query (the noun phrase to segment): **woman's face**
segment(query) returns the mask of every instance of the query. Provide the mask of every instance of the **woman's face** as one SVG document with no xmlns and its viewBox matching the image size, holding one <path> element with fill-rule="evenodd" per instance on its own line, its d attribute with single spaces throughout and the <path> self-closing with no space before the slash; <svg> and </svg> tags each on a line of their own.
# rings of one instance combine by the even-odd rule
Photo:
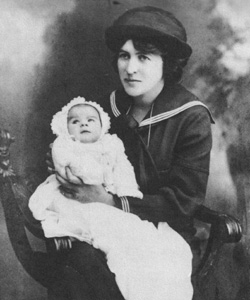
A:
<svg viewBox="0 0 250 300">
<path fill-rule="evenodd" d="M 162 58 L 160 54 L 147 53 L 143 53 L 135 48 L 132 40 L 128 40 L 121 48 L 118 55 L 118 59 L 117 63 L 119 76 L 122 84 L 127 94 L 135 98 L 150 102 L 154 100 L 161 91 L 164 85 L 163 72 L 163 62 Z"/>
</svg>

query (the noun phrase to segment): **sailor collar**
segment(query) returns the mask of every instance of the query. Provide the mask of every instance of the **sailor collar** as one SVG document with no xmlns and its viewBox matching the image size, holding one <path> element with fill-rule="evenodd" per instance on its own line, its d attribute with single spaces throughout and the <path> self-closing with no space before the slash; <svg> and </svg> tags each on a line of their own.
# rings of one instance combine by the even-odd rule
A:
<svg viewBox="0 0 250 300">
<path fill-rule="evenodd" d="M 170 118 L 192 107 L 197 106 L 202 106 L 207 109 L 212 123 L 214 123 L 214 121 L 210 111 L 207 106 L 203 103 L 195 96 L 188 91 L 181 85 L 175 85 L 170 88 L 164 88 L 160 94 L 159 94 L 154 103 L 154 108 L 152 114 L 147 114 L 145 118 L 139 125 L 139 127 L 142 127 L 154 124 Z M 126 94 L 123 90 L 116 90 L 111 93 L 110 98 L 110 103 L 112 112 L 116 118 L 122 114 L 127 114 L 131 106 L 132 102 L 132 98 Z M 190 102 L 190 98 L 192 99 Z M 119 101 L 116 100 L 119 99 Z"/>
</svg>

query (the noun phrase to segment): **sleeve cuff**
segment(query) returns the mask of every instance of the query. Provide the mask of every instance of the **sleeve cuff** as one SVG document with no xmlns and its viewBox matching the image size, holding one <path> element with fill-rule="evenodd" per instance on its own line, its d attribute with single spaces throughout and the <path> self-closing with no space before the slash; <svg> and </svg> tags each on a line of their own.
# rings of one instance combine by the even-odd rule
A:
<svg viewBox="0 0 250 300">
<path fill-rule="evenodd" d="M 115 203 L 117 207 L 121 209 L 125 212 L 129 213 L 130 211 L 130 206 L 128 200 L 126 196 L 118 197 L 119 196 L 115 197 Z"/>
</svg>

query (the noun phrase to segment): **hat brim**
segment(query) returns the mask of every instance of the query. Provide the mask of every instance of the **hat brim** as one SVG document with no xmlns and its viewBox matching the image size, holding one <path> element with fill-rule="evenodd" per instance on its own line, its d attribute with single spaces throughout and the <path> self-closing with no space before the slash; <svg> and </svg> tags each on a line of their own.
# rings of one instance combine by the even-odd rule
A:
<svg viewBox="0 0 250 300">
<path fill-rule="evenodd" d="M 181 59 L 189 58 L 192 53 L 192 49 L 189 44 L 182 41 L 176 37 L 145 26 L 125 25 L 121 25 L 117 26 L 111 26 L 106 30 L 105 35 L 106 44 L 111 51 L 115 52 L 119 51 L 122 42 L 128 38 L 150 38 L 161 41 L 164 45 L 171 56 L 176 58 Z"/>
</svg>

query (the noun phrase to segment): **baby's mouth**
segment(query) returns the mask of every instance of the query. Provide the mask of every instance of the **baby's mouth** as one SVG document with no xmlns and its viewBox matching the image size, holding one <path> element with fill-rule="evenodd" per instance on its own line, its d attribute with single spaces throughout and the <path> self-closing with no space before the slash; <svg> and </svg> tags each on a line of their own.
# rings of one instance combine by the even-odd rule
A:
<svg viewBox="0 0 250 300">
<path fill-rule="evenodd" d="M 88 130 L 82 130 L 81 133 L 90 133 L 90 131 Z"/>
</svg>

